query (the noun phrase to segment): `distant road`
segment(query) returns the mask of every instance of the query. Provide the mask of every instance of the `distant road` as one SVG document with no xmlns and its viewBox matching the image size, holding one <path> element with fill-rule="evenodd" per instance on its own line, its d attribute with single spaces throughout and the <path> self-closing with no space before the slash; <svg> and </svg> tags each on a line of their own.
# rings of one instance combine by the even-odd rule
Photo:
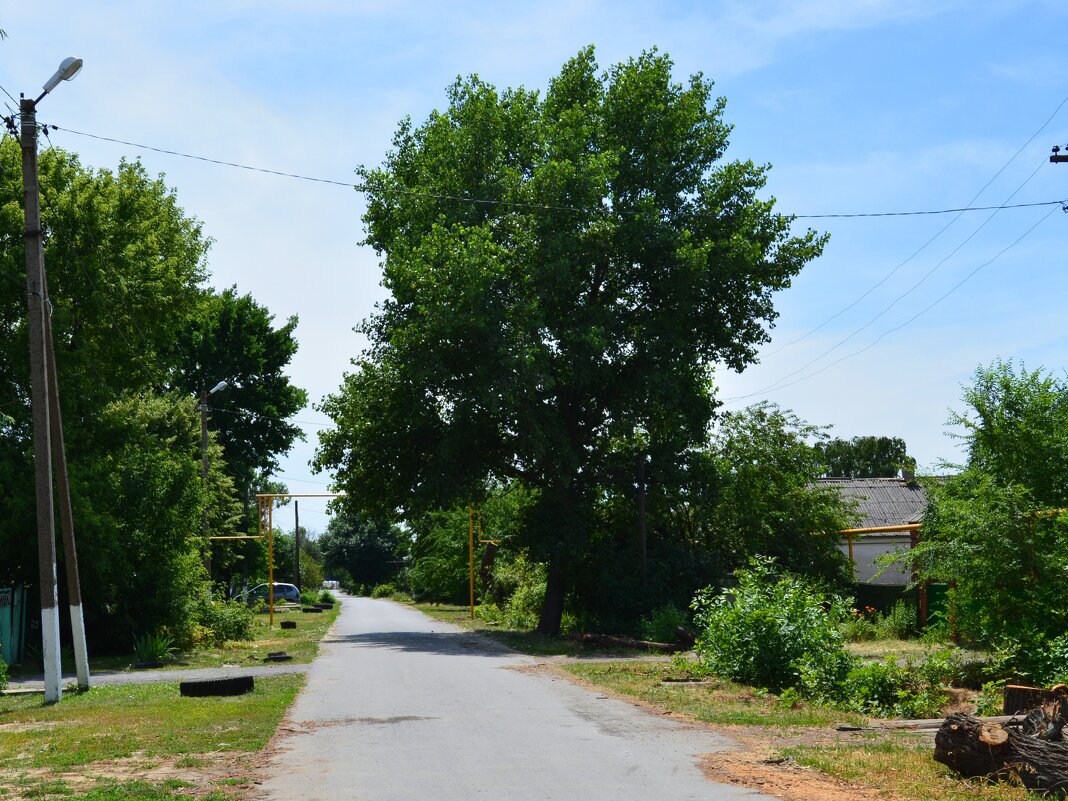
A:
<svg viewBox="0 0 1068 801">
<path fill-rule="evenodd" d="M 335 626 L 308 672 L 308 679 L 277 739 L 256 801 L 412 801 L 417 798 L 438 801 L 544 801 L 551 798 L 572 801 L 647 801 L 763 799 L 752 791 L 708 781 L 699 770 L 699 755 L 731 747 L 727 740 L 707 730 L 648 713 L 628 703 L 586 690 L 558 676 L 533 669 L 539 660 L 513 654 L 492 643 L 389 601 L 346 597 Z"/>
</svg>

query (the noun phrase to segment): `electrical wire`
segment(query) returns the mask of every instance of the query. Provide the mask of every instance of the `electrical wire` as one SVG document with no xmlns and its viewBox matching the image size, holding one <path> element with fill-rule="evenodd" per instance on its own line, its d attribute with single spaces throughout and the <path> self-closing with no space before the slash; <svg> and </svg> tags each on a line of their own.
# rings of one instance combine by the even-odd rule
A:
<svg viewBox="0 0 1068 801">
<path fill-rule="evenodd" d="M 947 223 L 910 255 L 891 270 L 882 278 L 849 304 L 804 334 L 765 354 L 765 357 L 771 356 L 804 340 L 856 306 L 873 292 L 884 284 L 903 267 L 910 262 L 949 229 L 968 210 L 980 210 L 972 205 L 991 185 L 1049 125 L 1068 101 L 1068 96 L 1065 96 L 1051 114 L 1017 150 L 974 195 L 963 208 L 945 211 L 941 213 L 957 212 L 957 216 Z M 1014 206 L 986 207 L 981 210 L 1024 207 L 1031 205 L 1053 205 L 1058 201 L 1049 201 L 1036 204 L 1019 204 Z M 910 216 L 909 212 L 892 215 L 847 215 L 849 216 Z M 846 215 L 825 215 L 825 217 L 837 217 Z"/>
<path fill-rule="evenodd" d="M 14 97 L 1 83 L 0 88 L 4 93 L 15 105 L 17 110 L 20 104 Z"/>
<path fill-rule="evenodd" d="M 1051 216 L 1057 209 L 1051 209 L 1016 239 L 988 260 L 978 265 L 944 293 L 914 315 L 903 322 L 885 331 L 869 344 L 828 364 L 809 374 L 788 383 L 775 385 L 750 393 L 725 400 L 724 405 L 732 404 L 750 398 L 768 394 L 773 391 L 785 389 L 813 378 L 841 363 L 864 353 L 872 348 L 886 337 L 904 328 L 927 313 L 955 292 L 983 269 L 994 262 L 1028 236 Z"/>
<path fill-rule="evenodd" d="M 820 354 L 793 371 L 783 376 L 774 384 L 768 387 L 768 390 L 775 389 L 778 385 L 803 372 L 867 329 L 895 307 L 899 302 L 910 295 L 923 284 L 951 258 L 955 255 L 999 214 L 1001 210 L 995 210 L 961 242 L 948 254 L 927 271 L 923 276 L 904 292 L 898 295 L 886 306 L 864 324 L 857 328 Z M 1014 191 L 1007 200 L 1009 200 L 1021 191 L 1047 162 L 1045 158 L 1035 169 Z M 1058 205 L 1063 206 L 1065 201 L 1059 201 Z M 1046 216 L 1057 210 L 1053 208 Z"/>
<path fill-rule="evenodd" d="M 49 123 L 46 127 L 71 134 L 173 156 L 253 172 L 305 181 L 349 188 L 361 193 L 378 192 L 434 200 L 461 202 L 479 205 L 491 205 L 528 210 L 562 211 L 593 215 L 605 214 L 605 208 L 531 203 L 428 192 L 391 187 L 371 187 L 367 185 L 254 166 L 162 148 L 76 130 Z M 956 208 L 876 212 L 802 214 L 778 214 L 774 216 L 796 219 L 834 219 L 904 217 L 1010 209 L 1057 205 L 1063 201 L 1050 200 L 1037 202 L 1007 205 L 974 207 L 970 205 Z M 616 210 L 621 215 L 640 216 L 646 213 L 638 210 Z M 983 189 L 1000 174 L 1001 169 Z M 1031 139 L 1038 135 L 1037 131 Z"/>
</svg>

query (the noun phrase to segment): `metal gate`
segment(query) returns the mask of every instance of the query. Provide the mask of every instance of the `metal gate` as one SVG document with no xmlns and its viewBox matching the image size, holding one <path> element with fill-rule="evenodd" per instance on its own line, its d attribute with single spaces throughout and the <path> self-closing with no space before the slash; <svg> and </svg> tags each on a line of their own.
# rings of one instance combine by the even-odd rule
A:
<svg viewBox="0 0 1068 801">
<path fill-rule="evenodd" d="M 20 663 L 24 656 L 26 611 L 25 592 L 22 586 L 11 588 L 0 588 L 0 658 L 10 665 Z"/>
</svg>

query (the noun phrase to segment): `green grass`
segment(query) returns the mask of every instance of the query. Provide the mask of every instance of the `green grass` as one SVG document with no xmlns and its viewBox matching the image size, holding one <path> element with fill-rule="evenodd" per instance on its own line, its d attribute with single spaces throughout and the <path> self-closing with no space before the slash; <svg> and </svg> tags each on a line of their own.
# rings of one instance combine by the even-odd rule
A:
<svg viewBox="0 0 1068 801">
<path fill-rule="evenodd" d="M 60 704 L 45 705 L 39 696 L 0 696 L 0 724 L 20 724 L 0 737 L 0 772 L 22 769 L 44 768 L 58 771 L 84 766 L 99 761 L 121 759 L 140 752 L 149 757 L 233 751 L 255 752 L 267 742 L 304 679 L 300 674 L 258 679 L 254 692 L 241 696 L 218 698 L 182 698 L 175 683 L 99 687 L 83 693 L 66 695 Z"/>
<path fill-rule="evenodd" d="M 333 609 L 324 611 L 320 614 L 310 614 L 297 611 L 274 612 L 274 628 L 270 627 L 267 613 L 258 614 L 254 623 L 254 639 L 250 641 L 233 641 L 217 647 L 207 646 L 178 656 L 176 664 L 165 666 L 188 668 L 217 667 L 226 664 L 253 664 L 258 659 L 262 659 L 268 652 L 283 650 L 293 657 L 293 663 L 309 663 L 318 655 L 320 641 L 340 613 L 340 604 L 336 604 Z M 292 620 L 297 622 L 297 629 L 280 629 L 280 623 L 284 620 Z"/>
<path fill-rule="evenodd" d="M 800 764 L 839 778 L 887 791 L 899 798 L 920 801 L 1034 801 L 1045 797 L 1009 783 L 988 784 L 975 780 L 963 780 L 931 758 L 932 747 L 929 740 L 920 744 L 908 741 L 906 736 L 886 735 L 887 739 L 859 745 L 796 746 L 782 749 L 780 753 Z"/>
<path fill-rule="evenodd" d="M 326 610 L 319 614 L 309 614 L 298 611 L 275 611 L 273 629 L 266 613 L 256 615 L 253 628 L 253 641 L 231 641 L 219 646 L 207 645 L 192 651 L 179 653 L 164 663 L 163 670 L 221 667 L 225 665 L 256 665 L 268 652 L 284 650 L 293 657 L 292 663 L 310 663 L 318 654 L 319 642 L 336 619 L 340 611 L 340 603 L 331 610 Z M 133 654 L 90 656 L 90 672 L 135 670 Z M 11 681 L 41 673 L 40 665 L 25 665 L 12 670 Z M 290 630 L 280 629 L 282 620 L 295 620 L 298 628 Z M 64 672 L 74 672 L 74 664 L 64 660 Z"/>
<path fill-rule="evenodd" d="M 664 662 L 627 661 L 567 664 L 562 669 L 577 677 L 620 694 L 637 698 L 669 711 L 686 715 L 708 724 L 787 727 L 826 727 L 841 723 L 864 725 L 867 719 L 854 713 L 843 712 L 815 705 L 801 704 L 791 707 L 778 704 L 774 696 L 757 692 L 749 688 L 712 678 L 696 683 L 675 682 L 667 683 L 663 679 L 675 677 L 680 672 Z"/>
</svg>

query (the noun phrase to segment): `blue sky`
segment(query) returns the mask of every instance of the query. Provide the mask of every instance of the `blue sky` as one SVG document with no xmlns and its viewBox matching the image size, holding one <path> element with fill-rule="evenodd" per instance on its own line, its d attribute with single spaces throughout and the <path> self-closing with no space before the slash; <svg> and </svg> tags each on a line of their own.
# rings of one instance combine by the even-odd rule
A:
<svg viewBox="0 0 1068 801">
<path fill-rule="evenodd" d="M 1044 202 L 1068 197 L 1068 166 L 1047 163 L 1051 145 L 1068 145 L 1068 95 L 1063 42 L 1068 6 L 1042 2 L 989 3 L 829 0 L 786 2 L 418 2 L 283 0 L 153 3 L 40 1 L 0 12 L 9 39 L 0 44 L 0 86 L 34 95 L 67 54 L 85 59 L 83 73 L 41 102 L 39 119 L 66 128 L 255 166 L 348 181 L 356 165 L 380 163 L 398 120 L 408 114 L 418 121 L 444 102 L 444 87 L 460 74 L 476 73 L 498 86 L 541 87 L 580 47 L 593 42 L 603 67 L 655 45 L 674 58 L 679 80 L 701 70 L 728 100 L 726 117 L 735 127 L 728 157 L 772 163 L 768 189 L 784 213 L 817 214 L 945 209 L 973 205 Z M 1068 219 L 1057 206 L 955 215 L 798 220 L 832 235 L 828 248 L 775 300 L 780 316 L 760 363 L 737 375 L 724 370 L 716 377 L 729 410 L 759 399 L 772 400 L 843 437 L 868 434 L 900 436 L 927 471 L 960 455 L 943 424 L 976 367 L 1002 357 L 1064 374 L 1068 333 L 1064 256 Z M 352 190 L 233 170 L 56 131 L 51 139 L 95 167 L 113 167 L 122 156 L 137 157 L 176 188 L 180 202 L 216 241 L 209 259 L 215 285 L 249 291 L 281 319 L 298 313 L 301 348 L 290 373 L 317 400 L 334 389 L 363 342 L 351 329 L 383 297 L 376 255 L 362 245 L 362 198 Z M 299 415 L 310 436 L 284 463 L 282 473 L 293 491 L 322 491 L 327 477 L 312 475 L 307 465 L 322 417 L 310 409 Z M 321 503 L 308 501 L 300 509 L 311 529 L 326 525 Z"/>
</svg>

